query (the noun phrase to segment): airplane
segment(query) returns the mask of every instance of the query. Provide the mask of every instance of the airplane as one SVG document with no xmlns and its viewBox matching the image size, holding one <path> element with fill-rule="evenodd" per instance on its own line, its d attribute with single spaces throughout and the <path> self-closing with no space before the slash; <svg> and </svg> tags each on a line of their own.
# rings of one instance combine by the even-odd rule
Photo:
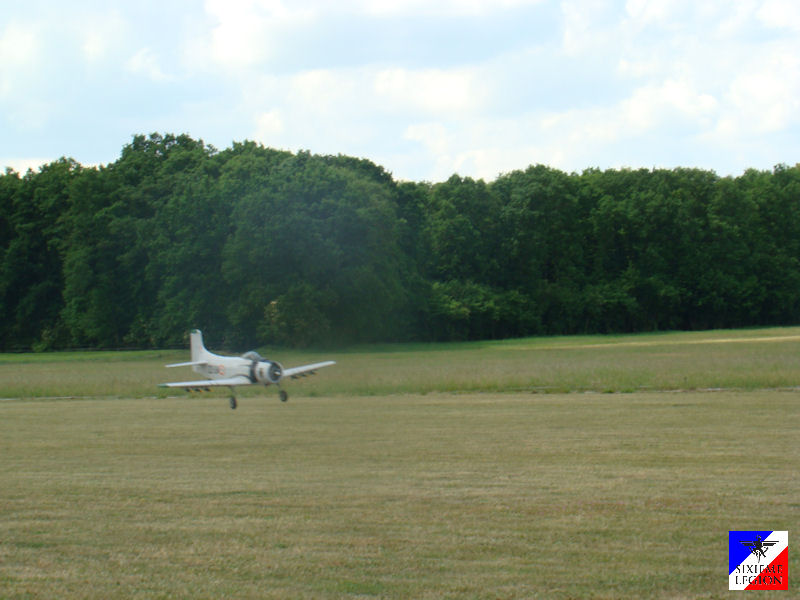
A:
<svg viewBox="0 0 800 600">
<path fill-rule="evenodd" d="M 237 402 L 234 391 L 235 386 L 260 384 L 267 386 L 274 384 L 280 388 L 281 382 L 286 379 L 295 379 L 315 374 L 318 369 L 334 365 L 336 361 L 326 361 L 285 369 L 277 362 L 263 358 L 255 351 L 250 351 L 239 357 L 217 355 L 207 350 L 204 345 L 201 330 L 194 329 L 190 335 L 191 361 L 166 365 L 167 368 L 192 366 L 193 371 L 206 375 L 208 379 L 203 380 L 163 383 L 158 387 L 175 388 L 182 388 L 188 391 L 208 391 L 213 387 L 229 387 L 231 391 L 229 401 L 231 409 L 237 409 Z M 280 389 L 279 395 L 281 402 L 286 402 L 288 398 L 287 391 Z"/>
</svg>

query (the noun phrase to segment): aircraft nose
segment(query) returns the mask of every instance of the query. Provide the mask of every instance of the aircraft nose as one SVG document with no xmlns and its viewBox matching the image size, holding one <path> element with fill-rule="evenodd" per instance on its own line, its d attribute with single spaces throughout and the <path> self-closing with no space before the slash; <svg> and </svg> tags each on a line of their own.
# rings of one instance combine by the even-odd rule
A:
<svg viewBox="0 0 800 600">
<path fill-rule="evenodd" d="M 269 376 L 270 380 L 276 383 L 279 382 L 283 374 L 283 370 L 280 364 L 276 362 L 271 362 L 269 369 Z"/>
</svg>

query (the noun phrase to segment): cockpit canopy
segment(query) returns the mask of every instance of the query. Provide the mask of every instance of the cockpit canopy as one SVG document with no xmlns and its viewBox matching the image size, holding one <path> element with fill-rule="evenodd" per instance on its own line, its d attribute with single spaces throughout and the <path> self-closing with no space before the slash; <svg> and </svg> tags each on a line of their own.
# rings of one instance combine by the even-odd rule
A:
<svg viewBox="0 0 800 600">
<path fill-rule="evenodd" d="M 242 355 L 242 358 L 259 362 L 264 360 L 259 353 L 253 350 L 249 351 Z"/>
</svg>

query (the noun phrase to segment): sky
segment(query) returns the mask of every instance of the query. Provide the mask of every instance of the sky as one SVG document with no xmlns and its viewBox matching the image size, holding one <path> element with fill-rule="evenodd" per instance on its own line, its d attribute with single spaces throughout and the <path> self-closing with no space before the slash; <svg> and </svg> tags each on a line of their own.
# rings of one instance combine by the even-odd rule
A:
<svg viewBox="0 0 800 600">
<path fill-rule="evenodd" d="M 699 167 L 724 176 L 800 162 L 800 3 L 795 0 L 254 0 L 67 0 L 6 2 L 0 11 L 0 166 L 21 171 L 66 156 L 88 166 L 114 162 L 135 134 L 185 133 L 223 150 L 236 141 L 253 140 L 276 149 L 366 157 L 400 180 L 439 182 L 454 174 L 493 181 L 498 175 L 539 163 L 573 173 L 586 169 Z"/>
</svg>

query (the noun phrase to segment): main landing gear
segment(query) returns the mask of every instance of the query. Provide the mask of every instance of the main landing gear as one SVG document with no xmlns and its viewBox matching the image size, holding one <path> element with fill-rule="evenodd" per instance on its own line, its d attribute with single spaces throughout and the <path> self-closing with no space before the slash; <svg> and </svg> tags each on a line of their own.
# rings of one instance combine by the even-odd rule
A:
<svg viewBox="0 0 800 600">
<path fill-rule="evenodd" d="M 234 394 L 232 389 L 231 391 L 231 395 L 229 398 L 229 404 L 231 409 L 234 410 L 237 408 L 237 400 Z M 285 390 L 281 389 L 279 392 L 279 397 L 281 402 L 288 402 L 288 394 Z"/>
</svg>

